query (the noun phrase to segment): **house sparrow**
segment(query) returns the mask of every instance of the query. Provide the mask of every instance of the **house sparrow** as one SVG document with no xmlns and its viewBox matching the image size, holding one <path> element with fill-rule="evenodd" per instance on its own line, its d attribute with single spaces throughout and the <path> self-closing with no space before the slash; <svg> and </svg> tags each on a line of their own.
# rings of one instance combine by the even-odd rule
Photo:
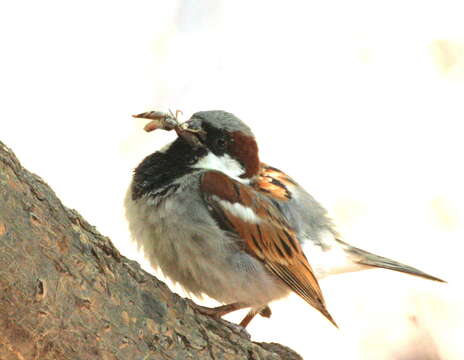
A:
<svg viewBox="0 0 464 360">
<path fill-rule="evenodd" d="M 441 280 L 414 268 L 354 247 L 341 240 L 324 208 L 287 174 L 260 161 L 256 141 L 249 127 L 231 113 L 220 111 L 196 112 L 186 123 L 178 124 L 176 117 L 158 112 L 146 113 L 134 116 L 153 119 L 145 128 L 148 132 L 158 128 L 176 131 L 178 136 L 176 140 L 145 158 L 136 168 L 125 200 L 126 214 L 132 236 L 154 268 L 160 268 L 174 283 L 178 283 L 190 293 L 199 296 L 205 294 L 221 303 L 226 304 L 215 308 L 197 307 L 202 313 L 217 317 L 242 308 L 251 308 L 240 324 L 244 327 L 258 314 L 269 317 L 271 313 L 267 304 L 288 295 L 292 290 L 336 325 L 326 306 L 318 281 L 328 275 L 374 268 L 384 268 L 410 274 L 437 281 Z"/>
</svg>

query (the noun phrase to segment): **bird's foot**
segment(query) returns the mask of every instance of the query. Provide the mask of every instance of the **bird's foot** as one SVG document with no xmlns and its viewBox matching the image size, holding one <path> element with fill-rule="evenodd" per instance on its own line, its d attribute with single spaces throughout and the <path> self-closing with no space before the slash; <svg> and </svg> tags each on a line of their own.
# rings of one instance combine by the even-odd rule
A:
<svg viewBox="0 0 464 360">
<path fill-rule="evenodd" d="M 242 303 L 234 303 L 211 308 L 199 305 L 188 299 L 187 300 L 192 308 L 201 314 L 209 316 L 219 320 L 232 331 L 237 334 L 248 339 L 252 338 L 248 332 L 242 324 L 234 324 L 221 318 L 226 315 L 234 311 L 242 309 L 248 306 Z"/>
<path fill-rule="evenodd" d="M 213 307 L 213 308 L 203 306 L 196 304 L 192 301 L 190 301 L 191 306 L 196 310 L 201 313 L 218 319 L 225 315 L 237 310 L 243 309 L 243 308 L 247 307 L 247 305 L 243 303 L 238 303 L 240 302 L 230 304 L 222 305 L 217 307 Z"/>
</svg>

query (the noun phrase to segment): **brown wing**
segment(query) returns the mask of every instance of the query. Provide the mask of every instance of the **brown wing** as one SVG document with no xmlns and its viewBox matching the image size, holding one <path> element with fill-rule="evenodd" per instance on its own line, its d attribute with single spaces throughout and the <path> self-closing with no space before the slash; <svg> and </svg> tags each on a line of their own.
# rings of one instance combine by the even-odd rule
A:
<svg viewBox="0 0 464 360">
<path fill-rule="evenodd" d="M 260 170 L 257 176 L 252 185 L 256 190 L 274 198 L 280 200 L 287 200 L 291 199 L 291 194 L 287 187 L 295 185 L 297 184 L 288 176 L 280 170 L 262 163 L 260 165 Z"/>
<path fill-rule="evenodd" d="M 288 285 L 291 289 L 323 314 L 336 326 L 335 322 L 327 311 L 321 290 L 306 257 L 303 252 L 294 232 L 281 215 L 279 211 L 272 202 L 261 196 L 251 187 L 234 180 L 220 172 L 210 171 L 203 174 L 201 180 L 201 190 L 212 215 L 220 226 L 237 234 L 244 242 L 244 250 L 264 263 L 267 269 Z"/>
</svg>

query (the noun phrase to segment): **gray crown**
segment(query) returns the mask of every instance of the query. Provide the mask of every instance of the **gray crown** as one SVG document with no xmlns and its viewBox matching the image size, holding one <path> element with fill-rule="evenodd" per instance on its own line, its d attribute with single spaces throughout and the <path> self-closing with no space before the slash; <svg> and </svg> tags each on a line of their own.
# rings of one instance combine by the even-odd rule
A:
<svg viewBox="0 0 464 360">
<path fill-rule="evenodd" d="M 230 132 L 240 131 L 246 135 L 254 137 L 254 136 L 250 128 L 234 115 L 228 112 L 220 110 L 211 110 L 209 111 L 201 111 L 193 114 L 190 120 L 194 123 L 198 120 L 202 122 L 205 122 L 217 128 L 223 129 Z"/>
</svg>

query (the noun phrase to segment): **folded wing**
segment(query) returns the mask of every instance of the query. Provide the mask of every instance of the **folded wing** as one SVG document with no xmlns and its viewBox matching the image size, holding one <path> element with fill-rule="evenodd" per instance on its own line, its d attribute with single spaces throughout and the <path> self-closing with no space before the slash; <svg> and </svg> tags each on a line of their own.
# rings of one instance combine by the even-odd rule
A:
<svg viewBox="0 0 464 360">
<path fill-rule="evenodd" d="M 210 171 L 202 174 L 200 187 L 205 201 L 213 217 L 224 230 L 234 232 L 243 243 L 243 248 L 247 253 L 263 262 L 266 268 L 285 283 L 291 289 L 319 311 L 336 326 L 335 322 L 327 310 L 323 296 L 317 280 L 294 232 L 283 217 L 274 203 L 250 187 L 235 180 L 220 172 Z"/>
</svg>

